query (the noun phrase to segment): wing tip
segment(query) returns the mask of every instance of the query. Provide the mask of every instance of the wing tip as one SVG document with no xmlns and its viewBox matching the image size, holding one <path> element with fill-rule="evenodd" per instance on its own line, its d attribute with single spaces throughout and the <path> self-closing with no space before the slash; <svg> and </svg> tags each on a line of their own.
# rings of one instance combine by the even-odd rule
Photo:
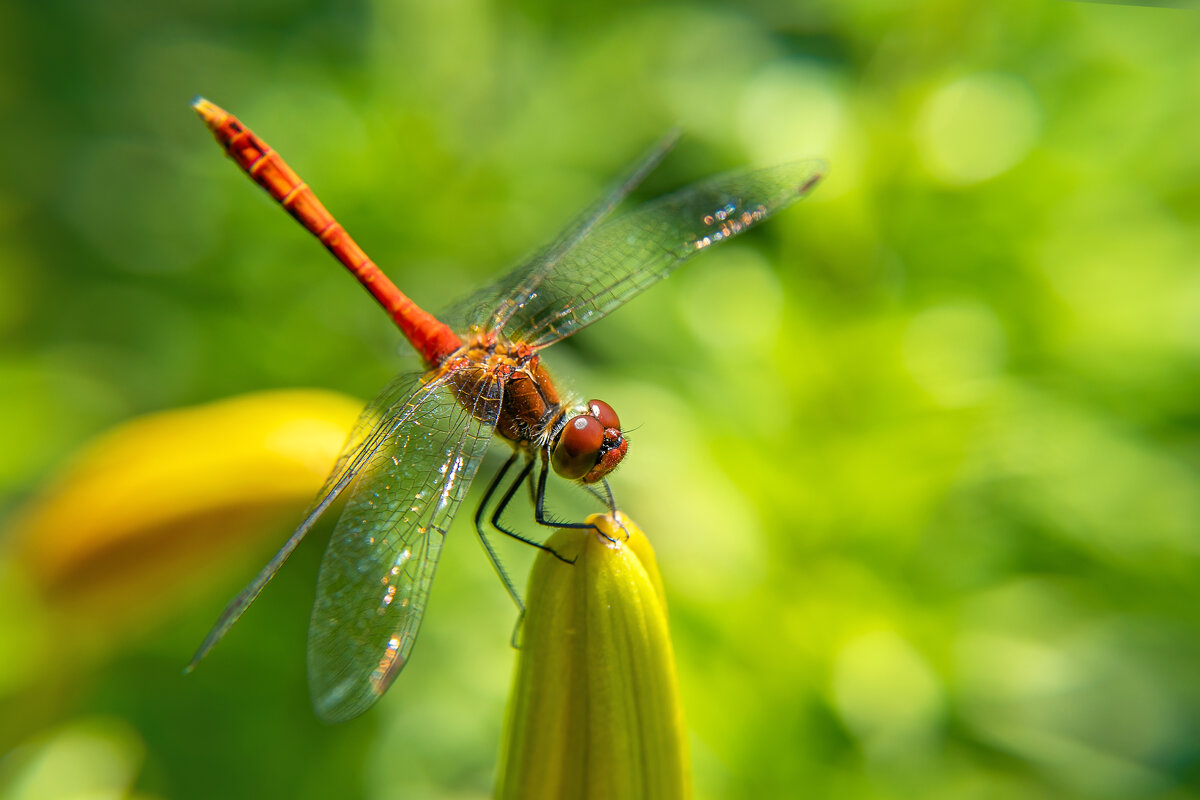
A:
<svg viewBox="0 0 1200 800">
<path fill-rule="evenodd" d="M 796 191 L 797 197 L 803 197 L 809 194 L 818 183 L 825 178 L 829 171 L 829 163 L 823 159 L 815 159 L 812 163 L 812 173 L 797 185 Z"/>
<path fill-rule="evenodd" d="M 343 683 L 333 687 L 319 689 L 313 685 L 310 677 L 311 700 L 315 715 L 324 723 L 330 725 L 344 723 L 359 717 L 373 706 L 383 694 L 372 691 L 365 693 L 360 688 L 356 689 Z"/>
</svg>

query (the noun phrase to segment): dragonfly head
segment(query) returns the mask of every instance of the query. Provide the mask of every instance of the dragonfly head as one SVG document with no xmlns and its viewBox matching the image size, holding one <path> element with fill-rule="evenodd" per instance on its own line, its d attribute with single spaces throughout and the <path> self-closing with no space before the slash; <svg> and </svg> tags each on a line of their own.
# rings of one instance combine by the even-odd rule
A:
<svg viewBox="0 0 1200 800">
<path fill-rule="evenodd" d="M 623 458 L 628 448 L 628 442 L 623 437 L 618 416 L 611 406 L 602 401 L 593 399 L 588 402 L 587 411 L 568 420 L 561 430 L 553 451 L 552 461 L 555 471 L 561 476 L 589 483 L 599 481 L 614 469 Z"/>
</svg>

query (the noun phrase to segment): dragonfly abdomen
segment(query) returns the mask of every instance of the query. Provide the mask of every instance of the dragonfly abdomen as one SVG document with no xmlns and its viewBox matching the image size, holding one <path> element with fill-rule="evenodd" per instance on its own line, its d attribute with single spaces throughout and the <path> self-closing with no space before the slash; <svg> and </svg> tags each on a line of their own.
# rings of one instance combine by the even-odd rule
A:
<svg viewBox="0 0 1200 800">
<path fill-rule="evenodd" d="M 274 150 L 235 117 L 209 101 L 198 97 L 192 105 L 229 157 L 340 261 L 382 306 L 428 365 L 436 366 L 461 347 L 462 342 L 449 327 L 418 306 L 394 285 L 329 212 L 311 190 Z"/>
</svg>

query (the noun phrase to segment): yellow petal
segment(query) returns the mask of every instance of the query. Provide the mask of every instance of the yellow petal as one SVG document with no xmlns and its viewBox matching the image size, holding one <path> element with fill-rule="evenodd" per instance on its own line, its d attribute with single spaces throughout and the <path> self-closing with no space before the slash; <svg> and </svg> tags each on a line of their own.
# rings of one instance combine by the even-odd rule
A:
<svg viewBox="0 0 1200 800">
<path fill-rule="evenodd" d="M 588 518 L 600 531 L 562 529 L 546 543 L 574 565 L 541 552 L 531 572 L 523 634 L 508 713 L 497 790 L 500 798 L 686 798 L 691 794 L 688 752 L 661 581 L 648 539 L 621 513 L 615 518 L 603 514 Z"/>
<path fill-rule="evenodd" d="M 85 614 L 104 629 L 114 626 L 143 606 L 159 606 L 188 584 L 188 576 L 203 575 L 261 536 L 276 538 L 284 517 L 298 515 L 318 491 L 362 405 L 358 400 L 323 391 L 292 390 L 253 394 L 187 409 L 163 412 L 127 422 L 87 444 L 21 515 L 10 532 L 16 567 L 51 606 L 69 606 L 72 615 Z"/>
</svg>

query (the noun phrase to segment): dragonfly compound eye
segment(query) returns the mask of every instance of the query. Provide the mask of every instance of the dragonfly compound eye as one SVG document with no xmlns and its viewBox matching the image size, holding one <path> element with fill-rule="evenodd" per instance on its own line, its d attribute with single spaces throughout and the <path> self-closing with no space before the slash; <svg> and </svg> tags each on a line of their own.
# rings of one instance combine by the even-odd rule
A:
<svg viewBox="0 0 1200 800">
<path fill-rule="evenodd" d="M 589 413 L 598 420 L 605 429 L 613 429 L 620 430 L 620 424 L 619 419 L 614 409 L 604 401 L 593 399 L 588 402 Z"/>
<path fill-rule="evenodd" d="M 553 454 L 553 464 L 556 472 L 561 476 L 589 483 L 601 480 L 617 466 L 627 452 L 628 444 L 622 433 L 616 412 L 606 402 L 593 400 L 588 403 L 588 412 L 570 419 L 563 428 Z"/>
<path fill-rule="evenodd" d="M 566 478 L 579 479 L 588 474 L 597 463 L 604 443 L 605 428 L 593 415 L 579 415 L 568 421 L 561 433 L 553 454 L 553 465 L 556 472 Z"/>
</svg>

